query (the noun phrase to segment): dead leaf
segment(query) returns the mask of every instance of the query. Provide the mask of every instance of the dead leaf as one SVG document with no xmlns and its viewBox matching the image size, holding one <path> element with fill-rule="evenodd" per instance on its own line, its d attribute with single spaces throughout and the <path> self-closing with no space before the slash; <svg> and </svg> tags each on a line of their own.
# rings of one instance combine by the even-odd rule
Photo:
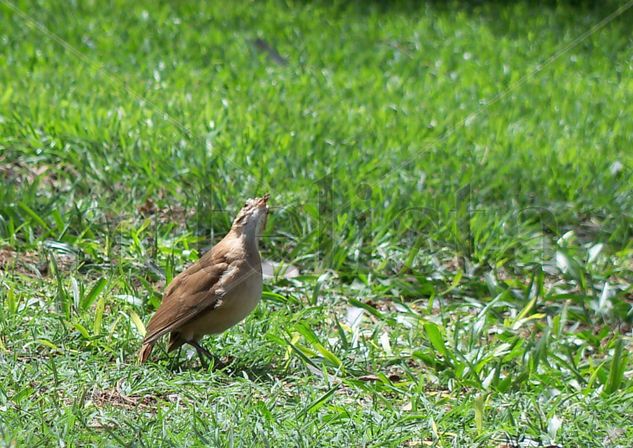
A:
<svg viewBox="0 0 633 448">
<path fill-rule="evenodd" d="M 266 53 L 269 58 L 275 62 L 280 65 L 287 65 L 287 60 L 281 56 L 277 50 L 261 38 L 257 38 L 254 42 L 255 48 L 261 52 Z"/>
<path fill-rule="evenodd" d="M 266 279 L 281 278 L 290 279 L 298 277 L 301 274 L 298 268 L 292 265 L 287 264 L 268 260 L 262 260 L 262 270 L 263 278 Z"/>
<path fill-rule="evenodd" d="M 12 247 L 0 248 L 0 270 L 12 273 L 18 273 L 37 277 L 41 277 L 41 274 L 46 274 L 47 268 L 47 264 L 36 251 L 17 252 Z"/>
<path fill-rule="evenodd" d="M 376 381 L 380 381 L 380 378 L 377 376 L 376 375 L 368 374 L 369 375 L 364 375 L 359 377 L 358 379 L 362 381 L 372 382 Z"/>
</svg>

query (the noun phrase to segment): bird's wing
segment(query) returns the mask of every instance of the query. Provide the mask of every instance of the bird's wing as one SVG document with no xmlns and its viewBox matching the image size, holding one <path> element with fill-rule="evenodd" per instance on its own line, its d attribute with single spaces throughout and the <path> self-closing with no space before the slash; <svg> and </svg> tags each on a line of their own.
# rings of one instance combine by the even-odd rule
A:
<svg viewBox="0 0 633 448">
<path fill-rule="evenodd" d="M 164 334 L 174 330 L 180 327 L 203 312 L 221 305 L 223 295 L 231 288 L 227 288 L 227 283 L 235 279 L 236 263 L 230 263 L 223 257 L 208 254 L 176 277 L 167 288 L 161 305 L 150 321 L 148 325 L 144 343 L 152 343 Z"/>
</svg>

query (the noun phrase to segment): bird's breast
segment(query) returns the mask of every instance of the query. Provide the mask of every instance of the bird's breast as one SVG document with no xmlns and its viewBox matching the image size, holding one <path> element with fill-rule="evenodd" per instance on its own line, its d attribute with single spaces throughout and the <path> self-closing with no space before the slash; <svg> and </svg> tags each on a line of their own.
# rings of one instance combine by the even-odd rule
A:
<svg viewBox="0 0 633 448">
<path fill-rule="evenodd" d="M 182 327 L 180 331 L 186 339 L 197 339 L 206 334 L 216 334 L 224 331 L 238 323 L 254 310 L 261 298 L 262 290 L 262 276 L 260 272 L 252 271 L 249 274 L 237 279 L 225 288 L 222 299 L 218 306 L 205 313 Z"/>
</svg>

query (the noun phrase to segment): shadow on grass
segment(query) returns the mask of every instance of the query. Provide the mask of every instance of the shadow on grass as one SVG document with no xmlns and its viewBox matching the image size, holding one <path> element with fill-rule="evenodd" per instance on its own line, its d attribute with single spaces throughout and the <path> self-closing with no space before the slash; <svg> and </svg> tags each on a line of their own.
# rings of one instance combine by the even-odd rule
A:
<svg viewBox="0 0 633 448">
<path fill-rule="evenodd" d="M 498 8 L 506 8 L 518 4 L 523 3 L 535 9 L 549 8 L 553 9 L 560 6 L 568 6 L 583 10 L 598 12 L 608 12 L 621 5 L 621 2 L 614 0 L 603 1 L 599 0 L 533 0 L 529 1 L 523 0 L 454 0 L 450 1 L 442 0 L 414 0 L 400 1 L 378 0 L 358 0 L 347 2 L 338 2 L 338 11 L 346 10 L 359 12 L 376 10 L 386 12 L 409 13 L 429 7 L 442 11 L 475 10 L 482 6 Z M 331 2 L 320 0 L 305 3 L 331 6 Z"/>
<path fill-rule="evenodd" d="M 232 357 L 215 358 L 210 364 L 204 365 L 197 356 L 187 358 L 183 356 L 177 357 L 174 355 L 167 359 L 165 366 L 166 370 L 174 374 L 190 371 L 219 373 L 231 378 L 242 377 L 260 383 L 267 383 L 274 382 L 276 378 L 287 376 L 287 371 L 272 364 L 261 362 L 253 364 L 250 360 L 243 360 L 238 358 Z"/>
<path fill-rule="evenodd" d="M 358 0 L 351 2 L 341 2 L 331 9 L 335 15 L 344 15 L 352 19 L 357 19 L 374 13 L 397 14 L 413 17 L 426 15 L 430 12 L 446 15 L 452 15 L 464 12 L 472 17 L 489 21 L 491 31 L 500 36 L 512 37 L 526 30 L 524 18 L 530 20 L 541 15 L 549 14 L 558 9 L 563 9 L 551 18 L 550 26 L 561 32 L 561 37 L 567 31 L 572 31 L 581 28 L 588 28 L 613 13 L 625 3 L 614 0 L 601 1 L 597 0 L 536 0 L 532 1 L 518 0 L 419 0 L 397 1 L 375 0 Z M 621 23 L 620 30 L 628 36 L 629 32 L 626 23 L 633 21 L 633 8 L 630 8 L 614 20 Z M 299 8 L 315 5 L 331 6 L 330 2 L 320 1 L 297 3 Z M 516 16 L 516 8 L 519 4 L 524 6 L 522 18 Z"/>
</svg>

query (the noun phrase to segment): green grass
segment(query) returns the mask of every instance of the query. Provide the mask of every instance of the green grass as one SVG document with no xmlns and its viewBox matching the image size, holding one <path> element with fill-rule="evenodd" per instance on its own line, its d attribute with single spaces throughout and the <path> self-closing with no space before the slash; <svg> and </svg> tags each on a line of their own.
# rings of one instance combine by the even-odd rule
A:
<svg viewBox="0 0 633 448">
<path fill-rule="evenodd" d="M 0 2 L 0 377 L 0 446 L 8 446 L 464 446 L 525 446 L 532 441 L 570 446 L 633 446 L 633 365 L 631 361 L 633 309 L 633 42 L 630 31 L 632 8 L 579 41 L 574 41 L 625 2 L 560 2 L 238 2 L 230 7 L 214 2 Z M 140 366 L 134 363 L 145 323 L 159 304 L 165 283 L 222 236 L 245 198 L 270 191 L 274 210 L 261 245 L 264 258 L 298 266 L 301 276 L 268 280 L 262 304 L 244 323 L 204 344 L 230 365 L 225 370 L 205 371 L 193 356 L 175 371 L 163 349 L 156 351 L 156 362 Z"/>
</svg>

